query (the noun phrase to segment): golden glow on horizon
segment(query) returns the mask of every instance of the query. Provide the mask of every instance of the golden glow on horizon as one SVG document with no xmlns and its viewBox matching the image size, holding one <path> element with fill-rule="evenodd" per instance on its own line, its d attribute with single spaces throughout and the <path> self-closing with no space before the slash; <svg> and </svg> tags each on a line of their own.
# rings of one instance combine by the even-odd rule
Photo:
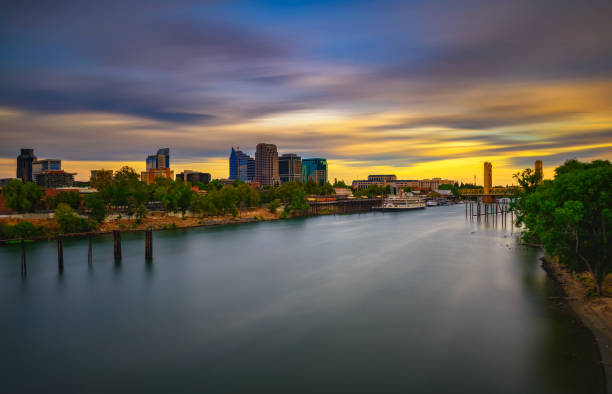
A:
<svg viewBox="0 0 612 394">
<path fill-rule="evenodd" d="M 358 180 L 374 173 L 394 173 L 400 178 L 414 179 L 440 177 L 472 182 L 475 173 L 478 182 L 482 182 L 482 162 L 493 162 L 493 182 L 498 185 L 512 184 L 512 174 L 522 169 L 514 164 L 517 158 L 536 158 L 544 161 L 545 175 L 551 176 L 553 167 L 561 163 L 559 157 L 587 159 L 612 159 L 612 94 L 612 81 L 584 81 L 579 83 L 502 84 L 475 86 L 459 94 L 435 97 L 438 101 L 407 105 L 405 109 L 390 108 L 366 113 L 336 109 L 317 109 L 287 112 L 220 125 L 170 125 L 132 116 L 105 113 L 39 114 L 0 108 L 0 118 L 3 123 L 2 137 L 17 141 L 26 141 L 23 147 L 33 147 L 38 157 L 60 157 L 65 171 L 78 173 L 77 180 L 88 180 L 91 169 L 107 168 L 115 170 L 126 164 L 140 171 L 144 170 L 146 156 L 161 146 L 171 146 L 171 168 L 176 174 L 186 169 L 211 173 L 214 178 L 226 178 L 229 172 L 227 159 L 231 145 L 238 146 L 252 154 L 258 142 L 276 143 L 280 154 L 294 152 L 304 157 L 328 157 L 329 179 Z M 99 144 L 109 150 L 127 146 L 132 162 L 64 160 L 54 147 L 69 144 L 73 151 L 85 152 Z M 15 157 L 0 159 L 0 177 L 15 177 Z M 31 130 L 48 129 L 53 142 L 41 141 L 42 148 L 36 144 L 38 136 Z M 182 158 L 176 151 L 197 152 L 205 149 L 216 154 Z M 119 141 L 124 145 L 115 147 L 107 141 Z M 222 157 L 217 152 L 227 152 Z"/>
</svg>

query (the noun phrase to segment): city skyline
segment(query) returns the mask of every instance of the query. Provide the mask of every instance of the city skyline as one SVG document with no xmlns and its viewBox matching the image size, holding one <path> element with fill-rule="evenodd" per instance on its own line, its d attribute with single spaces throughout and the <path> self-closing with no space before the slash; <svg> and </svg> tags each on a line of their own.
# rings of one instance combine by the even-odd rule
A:
<svg viewBox="0 0 612 394">
<path fill-rule="evenodd" d="M 545 179 L 551 177 L 553 168 L 568 159 L 612 159 L 612 63 L 610 59 L 612 28 L 608 20 L 612 6 L 608 1 L 598 0 L 588 3 L 474 1 L 469 3 L 395 2 L 358 3 L 334 2 L 306 2 L 294 8 L 273 2 L 223 4 L 183 1 L 152 5 L 148 2 L 73 3 L 48 8 L 9 4 L 0 17 L 3 28 L 3 71 L 0 75 L 0 178 L 15 177 L 15 152 L 31 146 L 39 157 L 61 158 L 65 169 L 86 181 L 91 169 L 119 169 L 123 164 L 144 172 L 143 157 L 155 147 L 171 146 L 175 174 L 187 169 L 208 172 L 215 178 L 227 178 L 227 151 L 230 146 L 248 147 L 252 155 L 258 142 L 267 141 L 278 145 L 279 154 L 295 152 L 304 157 L 327 157 L 330 179 L 357 180 L 376 173 L 394 173 L 401 179 L 441 177 L 483 184 L 482 162 L 494 164 L 493 184 L 512 184 L 512 174 L 543 159 Z M 149 27 L 163 25 L 163 31 Z"/>
</svg>

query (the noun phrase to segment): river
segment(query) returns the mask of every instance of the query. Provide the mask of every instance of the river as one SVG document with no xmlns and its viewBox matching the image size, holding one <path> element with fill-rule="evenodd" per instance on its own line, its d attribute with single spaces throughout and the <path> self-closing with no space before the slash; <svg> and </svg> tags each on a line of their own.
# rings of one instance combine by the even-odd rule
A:
<svg viewBox="0 0 612 394">
<path fill-rule="evenodd" d="M 564 306 L 551 299 L 557 293 L 539 264 L 540 251 L 517 244 L 516 229 L 465 219 L 462 204 L 410 212 L 352 214 L 218 227 L 154 232 L 154 262 L 144 262 L 144 233 L 123 233 L 123 260 L 119 265 L 113 261 L 111 236 L 94 237 L 92 267 L 87 265 L 87 239 L 64 240 L 64 273 L 58 273 L 55 242 L 27 244 L 27 278 L 21 279 L 19 246 L 0 246 L 0 392 L 15 393 L 394 393 L 598 393 L 606 391 L 594 338 Z"/>
</svg>

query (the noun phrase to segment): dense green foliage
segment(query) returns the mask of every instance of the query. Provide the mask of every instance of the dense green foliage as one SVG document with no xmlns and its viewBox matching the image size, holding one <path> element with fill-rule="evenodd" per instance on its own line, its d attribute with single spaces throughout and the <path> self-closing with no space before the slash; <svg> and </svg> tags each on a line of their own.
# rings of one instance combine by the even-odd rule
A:
<svg viewBox="0 0 612 394">
<path fill-rule="evenodd" d="M 34 212 L 44 194 L 43 189 L 32 182 L 26 182 L 24 183 L 20 180 L 10 180 L 7 185 L 2 188 L 2 195 L 8 206 L 12 209 L 21 213 Z"/>
<path fill-rule="evenodd" d="M 368 188 L 364 189 L 357 189 L 353 191 L 353 196 L 367 196 L 371 198 L 378 196 L 385 196 L 391 194 L 391 186 L 389 185 L 383 187 L 373 184 L 368 186 Z"/>
<path fill-rule="evenodd" d="M 95 221 L 79 218 L 71 207 L 64 203 L 59 203 L 54 212 L 54 217 L 60 226 L 60 231 L 63 233 L 75 233 L 86 232 L 96 227 Z"/>
<path fill-rule="evenodd" d="M 538 174 L 529 168 L 516 176 L 521 186 L 520 194 L 513 204 L 517 214 L 517 223 L 526 225 L 522 237 L 527 241 L 541 243 L 549 255 L 558 257 L 560 262 L 572 270 L 590 272 L 597 283 L 597 290 L 600 291 L 605 276 L 612 271 L 612 238 L 609 233 L 612 226 L 612 165 L 607 161 L 595 161 L 591 163 L 582 163 L 572 160 L 556 169 L 556 178 L 551 181 L 541 181 Z"/>
<path fill-rule="evenodd" d="M 65 203 L 74 209 L 78 209 L 83 199 L 82 198 L 78 191 L 72 190 L 67 192 L 65 191 L 60 192 L 54 199 L 54 203 L 53 208 L 54 208 L 61 203 Z"/>
<path fill-rule="evenodd" d="M 94 193 L 86 196 L 84 200 L 84 206 L 90 210 L 90 217 L 94 218 L 97 222 L 101 223 L 107 215 L 107 210 L 106 205 L 102 196 L 100 193 Z"/>
<path fill-rule="evenodd" d="M 459 187 L 458 183 L 453 183 L 455 184 L 443 184 L 439 185 L 438 190 L 450 190 L 453 195 L 455 196 L 459 196 Z"/>
<path fill-rule="evenodd" d="M 29 238 L 37 237 L 46 235 L 45 230 L 43 226 L 37 226 L 30 222 L 22 221 L 14 225 L 10 225 L 4 222 L 0 223 L 0 239 Z"/>
<path fill-rule="evenodd" d="M 268 210 L 272 213 L 276 213 L 277 209 L 279 208 L 281 204 L 280 199 L 276 198 L 278 199 L 275 199 L 269 203 L 267 205 Z"/>
</svg>

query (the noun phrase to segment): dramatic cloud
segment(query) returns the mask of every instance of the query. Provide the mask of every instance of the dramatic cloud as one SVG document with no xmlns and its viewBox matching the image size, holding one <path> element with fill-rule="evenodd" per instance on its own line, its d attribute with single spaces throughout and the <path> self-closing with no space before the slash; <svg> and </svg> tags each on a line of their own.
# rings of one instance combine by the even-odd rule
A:
<svg viewBox="0 0 612 394">
<path fill-rule="evenodd" d="M 170 146 L 177 167 L 197 166 L 222 178 L 227 175 L 223 165 L 231 145 L 251 150 L 260 141 L 277 143 L 280 151 L 330 158 L 330 176 L 349 179 L 376 171 L 389 171 L 408 176 L 435 176 L 468 179 L 480 171 L 481 160 L 493 160 L 498 177 L 508 183 L 512 171 L 540 157 L 550 167 L 567 158 L 612 158 L 612 28 L 612 2 L 605 0 L 583 2 L 556 0 L 450 1 L 308 2 L 290 6 L 276 2 L 128 1 L 13 2 L 5 6 L 0 16 L 0 150 L 2 176 L 15 176 L 9 164 L 21 147 L 34 147 L 39 156 L 60 158 L 76 167 L 86 180 L 85 164 L 117 166 L 123 162 L 138 163 L 159 146 Z"/>
</svg>

